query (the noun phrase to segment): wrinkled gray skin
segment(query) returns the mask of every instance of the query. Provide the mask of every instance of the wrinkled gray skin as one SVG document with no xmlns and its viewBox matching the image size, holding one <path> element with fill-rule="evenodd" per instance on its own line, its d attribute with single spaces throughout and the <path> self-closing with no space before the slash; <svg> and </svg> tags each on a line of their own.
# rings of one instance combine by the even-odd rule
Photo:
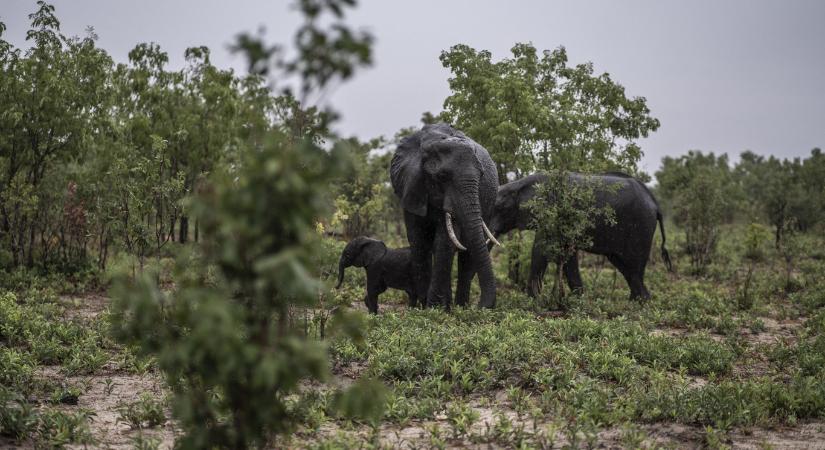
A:
<svg viewBox="0 0 825 450">
<path fill-rule="evenodd" d="M 480 307 L 495 307 L 496 295 L 495 281 L 482 223 L 492 215 L 498 184 L 496 167 L 485 149 L 459 131 L 445 124 L 425 125 L 420 131 L 400 141 L 390 166 L 391 183 L 402 204 L 408 240 L 410 244 L 418 300 L 430 306 L 440 305 L 449 310 L 452 301 L 451 282 L 452 260 L 456 248 L 449 238 L 446 227 L 445 212 L 452 214 L 455 233 L 459 241 L 467 250 L 458 253 L 458 279 L 456 289 L 456 304 L 463 306 L 468 303 L 471 279 L 477 272 L 481 290 Z"/>
<path fill-rule="evenodd" d="M 601 175 L 585 175 L 571 172 L 570 177 L 572 182 L 594 181 L 597 208 L 609 204 L 614 210 L 616 223 L 612 225 L 599 218 L 591 230 L 592 246 L 583 250 L 594 254 L 605 255 L 624 277 L 631 291 L 631 298 L 647 299 L 651 296 L 644 284 L 644 275 L 658 220 L 662 234 L 662 257 L 670 271 L 671 264 L 665 245 L 665 236 L 660 209 L 656 200 L 644 184 L 626 174 L 614 172 Z M 498 192 L 495 211 L 490 228 L 497 235 L 516 229 L 524 230 L 529 228 L 531 219 L 525 205 L 535 194 L 535 184 L 546 181 L 546 175 L 536 174 L 502 185 Z M 534 297 L 540 292 L 542 279 L 550 259 L 534 241 L 528 284 L 528 293 Z M 579 290 L 583 288 L 577 256 L 573 255 L 562 267 L 570 290 Z"/>
<path fill-rule="evenodd" d="M 407 292 L 411 307 L 415 299 L 414 290 L 414 281 L 412 275 L 410 252 L 409 248 L 395 249 L 388 249 L 382 241 L 362 236 L 356 238 L 349 242 L 343 251 L 339 261 L 337 290 L 342 285 L 346 268 L 352 266 L 365 268 L 367 275 L 367 287 L 364 301 L 369 311 L 375 315 L 378 311 L 378 296 L 389 288 L 398 289 Z"/>
</svg>

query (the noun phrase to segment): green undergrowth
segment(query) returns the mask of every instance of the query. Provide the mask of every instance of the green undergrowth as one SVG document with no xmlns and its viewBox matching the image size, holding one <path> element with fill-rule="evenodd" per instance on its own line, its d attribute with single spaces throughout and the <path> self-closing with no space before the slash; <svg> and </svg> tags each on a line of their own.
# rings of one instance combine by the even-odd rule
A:
<svg viewBox="0 0 825 450">
<path fill-rule="evenodd" d="M 81 380 L 99 373 L 115 354 L 128 355 L 113 348 L 105 330 L 107 326 L 105 315 L 92 319 L 73 317 L 55 293 L 54 283 L 34 278 L 16 293 L 7 291 L 0 294 L 0 437 L 17 442 L 28 442 L 39 448 L 58 448 L 72 444 L 90 444 L 94 442 L 89 426 L 94 417 L 94 412 L 75 406 L 88 388 L 87 384 L 67 381 L 71 379 Z"/>
<path fill-rule="evenodd" d="M 293 438 L 278 443 L 316 448 L 370 448 L 404 446 L 404 442 L 386 441 L 392 430 L 418 426 L 424 435 L 411 438 L 410 445 L 438 448 L 476 444 L 509 447 L 587 446 L 601 441 L 608 429 L 620 445 L 633 448 L 655 445 L 645 431 L 662 424 L 682 423 L 703 436 L 703 446 L 726 441 L 728 432 L 738 428 L 788 426 L 825 419 L 825 287 L 825 262 L 816 258 L 800 258 L 790 287 L 768 248 L 764 258 L 754 262 L 747 303 L 742 301 L 745 271 L 725 264 L 743 264 L 735 252 L 710 266 L 703 275 L 678 272 L 685 259 L 676 253 L 677 273 L 667 273 L 659 262 L 652 264 L 645 280 L 654 297 L 645 303 L 628 299 L 625 283 L 608 264 L 591 255 L 582 256 L 582 276 L 587 289 L 560 302 L 548 297 L 553 279 L 545 278 L 545 296 L 532 300 L 508 279 L 497 261 L 498 301 L 497 309 L 455 308 L 451 311 L 408 309 L 404 293 L 392 289 L 380 296 L 381 314 L 366 319 L 364 341 L 338 339 L 329 327 L 325 337 L 335 376 L 348 382 L 376 379 L 388 387 L 381 420 L 354 419 L 344 412 L 360 406 L 343 404 L 333 390 L 309 385 L 284 400 L 285 407 L 301 426 Z M 94 442 L 89 426 L 95 414 L 76 405 L 89 388 L 82 379 L 109 376 L 111 369 L 136 375 L 157 371 L 157 361 L 113 344 L 107 333 L 111 317 L 106 310 L 94 317 L 80 315 L 84 297 L 60 298 L 71 287 L 54 279 L 7 275 L 7 289 L 0 296 L 0 442 L 31 443 L 42 448 Z M 158 443 L 142 437 L 142 429 L 165 426 L 174 407 L 167 398 L 138 393 L 133 400 L 116 404 L 117 420 L 138 432 L 134 446 L 151 448 Z M 343 286 L 321 300 L 327 313 L 348 303 L 361 308 L 365 282 L 363 269 L 350 268 Z M 318 255 L 323 280 L 334 281 L 342 242 L 325 240 L 325 252 Z M 297 310 L 311 336 L 321 337 L 319 315 L 311 310 Z"/>
<path fill-rule="evenodd" d="M 734 255 L 712 265 L 704 275 L 671 274 L 654 265 L 648 273 L 647 284 L 655 296 L 645 304 L 627 298 L 625 283 L 595 257 L 583 257 L 582 272 L 587 290 L 560 303 L 544 298 L 530 299 L 499 274 L 498 308 L 494 311 L 456 308 L 452 311 L 393 309 L 370 319 L 366 345 L 359 347 L 343 341 L 331 341 L 331 353 L 340 372 L 379 379 L 392 388 L 385 409 L 385 422 L 406 426 L 412 421 L 432 422 L 447 416 L 450 432 L 444 432 L 444 442 L 458 443 L 461 436 L 472 441 L 514 446 L 517 441 L 498 441 L 467 424 L 477 423 L 479 408 L 516 412 L 524 423 L 553 424 L 563 428 L 575 423 L 598 430 L 630 424 L 678 423 L 707 428 L 709 439 L 736 427 L 791 425 L 804 421 L 825 419 L 825 304 L 821 275 L 825 268 L 819 259 L 803 259 L 794 275 L 796 286 L 789 289 L 769 258 L 755 263 L 746 303 L 741 300 L 745 272 L 723 266 L 739 256 Z M 528 444 L 541 446 L 546 433 L 525 430 Z M 783 333 L 765 324 L 793 321 Z M 431 445 L 436 445 L 443 435 L 430 433 Z M 545 278 L 545 291 L 550 291 L 552 280 Z"/>
</svg>

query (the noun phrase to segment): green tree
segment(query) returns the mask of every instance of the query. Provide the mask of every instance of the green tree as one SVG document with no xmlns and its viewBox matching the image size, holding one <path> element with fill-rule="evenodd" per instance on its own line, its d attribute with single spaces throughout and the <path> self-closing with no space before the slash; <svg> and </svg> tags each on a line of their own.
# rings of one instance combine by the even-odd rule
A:
<svg viewBox="0 0 825 450">
<path fill-rule="evenodd" d="M 736 173 L 744 191 L 750 200 L 756 203 L 756 208 L 774 229 L 774 236 L 775 246 L 779 248 L 788 225 L 792 223 L 798 227 L 801 222 L 808 226 L 816 220 L 814 216 L 818 213 L 814 206 L 818 197 L 808 198 L 802 176 L 803 167 L 800 161 L 781 160 L 772 156 L 768 158 L 749 152 L 743 152 L 740 158 L 740 162 L 736 168 Z"/>
<path fill-rule="evenodd" d="M 67 163 L 82 157 L 84 145 L 94 130 L 95 119 L 106 113 L 97 107 L 100 96 L 106 93 L 107 70 L 111 67 L 111 59 L 95 45 L 93 32 L 85 38 L 67 38 L 60 33 L 60 24 L 52 6 L 40 1 L 36 12 L 30 15 L 31 25 L 26 38 L 34 45 L 24 53 L 2 40 L 4 25 L 0 25 L 0 97 L 3 107 L 0 117 L 0 194 L 0 239 L 4 248 L 8 248 L 13 265 L 55 262 L 66 264 L 68 258 L 83 257 L 85 242 L 84 221 L 77 221 L 73 230 L 61 225 L 63 202 L 73 189 L 66 183 L 59 185 L 58 181 L 66 181 L 64 169 Z M 69 233 L 76 239 L 66 238 Z M 69 252 L 68 246 L 77 247 Z M 48 190 L 43 183 L 48 180 Z"/>
<path fill-rule="evenodd" d="M 658 129 L 659 121 L 651 116 L 644 97 L 628 98 L 624 88 L 607 74 L 595 75 L 592 63 L 569 66 L 567 52 L 563 47 L 538 53 L 533 44 L 517 44 L 511 49 L 512 57 L 494 63 L 490 51 L 478 51 L 466 45 L 456 45 L 439 56 L 443 66 L 453 73 L 448 81 L 452 94 L 445 99 L 441 118 L 454 124 L 488 149 L 497 165 L 501 183 L 507 182 L 508 173 L 517 178 L 542 168 L 551 170 L 562 166 L 570 170 L 589 171 L 624 170 L 637 175 L 636 165 L 642 153 L 635 141 Z"/>
<path fill-rule="evenodd" d="M 717 157 L 712 153 L 704 154 L 699 151 L 691 151 L 687 154 L 677 158 L 665 157 L 661 169 L 656 172 L 659 194 L 665 200 L 672 210 L 674 222 L 685 230 L 686 238 L 684 250 L 690 257 L 693 270 L 699 272 L 703 270 L 715 254 L 719 236 L 719 226 L 727 219 L 733 219 L 729 209 L 732 203 L 734 185 L 731 180 L 731 172 L 728 165 L 727 154 Z"/>
<path fill-rule="evenodd" d="M 804 196 L 806 200 L 805 204 L 808 208 L 806 217 L 799 218 L 801 229 L 808 230 L 818 225 L 822 225 L 825 220 L 825 155 L 819 147 L 812 149 L 809 157 L 803 160 L 799 172 L 800 180 L 805 192 Z"/>
<path fill-rule="evenodd" d="M 387 166 L 388 168 L 390 154 L 378 155 L 374 154 L 373 150 L 382 148 L 386 145 L 383 139 L 375 139 L 361 144 L 356 138 L 351 138 L 341 142 L 349 152 L 354 165 L 354 174 L 336 182 L 335 214 L 333 218 L 333 225 L 342 225 L 343 235 L 348 238 L 375 233 L 380 222 L 387 220 L 386 213 L 393 208 L 392 191 L 389 185 Z"/>
</svg>

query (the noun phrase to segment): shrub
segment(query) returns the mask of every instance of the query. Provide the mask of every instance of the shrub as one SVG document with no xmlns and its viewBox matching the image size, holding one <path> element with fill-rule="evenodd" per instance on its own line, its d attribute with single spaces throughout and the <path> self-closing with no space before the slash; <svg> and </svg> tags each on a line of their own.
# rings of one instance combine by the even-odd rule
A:
<svg viewBox="0 0 825 450">
<path fill-rule="evenodd" d="M 137 401 L 131 402 L 120 402 L 117 407 L 119 415 L 117 422 L 122 422 L 127 424 L 133 429 L 151 428 L 163 424 L 166 420 L 163 402 L 156 399 L 153 393 L 143 392 Z"/>
</svg>

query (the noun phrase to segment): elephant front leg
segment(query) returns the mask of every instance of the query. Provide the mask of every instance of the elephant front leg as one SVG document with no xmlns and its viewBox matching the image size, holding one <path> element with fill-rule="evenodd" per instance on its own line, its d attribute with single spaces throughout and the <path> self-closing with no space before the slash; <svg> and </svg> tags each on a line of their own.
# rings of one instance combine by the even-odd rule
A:
<svg viewBox="0 0 825 450">
<path fill-rule="evenodd" d="M 412 290 L 407 292 L 408 296 L 408 307 L 410 308 L 414 308 L 419 305 L 419 300 L 415 293 L 416 292 Z"/>
<path fill-rule="evenodd" d="M 382 281 L 377 274 L 368 271 L 367 276 L 367 290 L 364 302 L 369 312 L 376 315 L 378 311 L 378 297 L 382 292 L 386 290 L 386 287 L 382 285 Z"/>
<path fill-rule="evenodd" d="M 422 307 L 427 304 L 426 295 L 430 287 L 431 281 L 432 254 L 433 242 L 433 226 L 424 219 L 406 211 L 405 210 L 404 215 L 408 241 L 410 245 L 411 257 L 412 281 L 415 298 L 410 302 L 412 306 L 417 304 Z"/>
<path fill-rule="evenodd" d="M 464 307 L 469 303 L 470 288 L 473 277 L 475 273 L 470 255 L 466 252 L 458 252 L 458 275 L 455 301 L 456 305 Z"/>
<path fill-rule="evenodd" d="M 543 250 L 539 244 L 538 236 L 532 246 L 531 262 L 528 280 L 528 295 L 533 298 L 536 298 L 542 289 L 542 281 L 548 265 L 549 261 Z"/>
<path fill-rule="evenodd" d="M 377 314 L 378 310 L 378 305 L 377 296 L 373 293 L 367 293 L 364 298 L 364 302 L 367 309 L 371 314 Z"/>
<path fill-rule="evenodd" d="M 427 296 L 428 306 L 434 306 L 439 305 L 443 306 L 446 311 L 450 309 L 452 300 L 451 283 L 451 276 L 454 248 L 448 236 L 445 225 L 442 223 L 436 232 L 434 243 L 434 261 L 433 265 L 432 278 Z"/>
</svg>

